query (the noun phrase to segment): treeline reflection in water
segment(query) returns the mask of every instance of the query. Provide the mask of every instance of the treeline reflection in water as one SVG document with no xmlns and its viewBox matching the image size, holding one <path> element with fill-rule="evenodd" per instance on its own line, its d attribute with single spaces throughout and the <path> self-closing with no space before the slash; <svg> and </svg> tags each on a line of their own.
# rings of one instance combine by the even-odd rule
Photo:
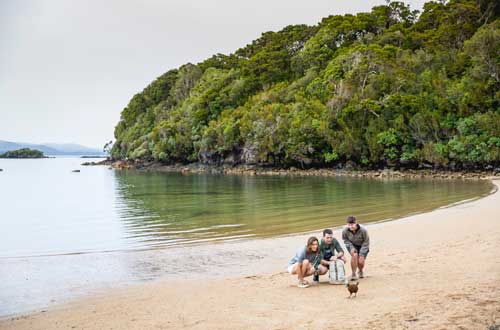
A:
<svg viewBox="0 0 500 330">
<path fill-rule="evenodd" d="M 116 173 L 117 211 L 125 226 L 126 239 L 144 247 L 156 247 L 221 240 L 232 240 L 253 237 L 265 237 L 317 230 L 326 227 L 341 226 L 348 215 L 354 214 L 363 222 L 383 220 L 434 209 L 457 201 L 471 198 L 488 193 L 491 187 L 485 182 L 476 181 L 359 179 L 347 177 L 294 177 L 209 175 L 123 171 Z"/>
</svg>

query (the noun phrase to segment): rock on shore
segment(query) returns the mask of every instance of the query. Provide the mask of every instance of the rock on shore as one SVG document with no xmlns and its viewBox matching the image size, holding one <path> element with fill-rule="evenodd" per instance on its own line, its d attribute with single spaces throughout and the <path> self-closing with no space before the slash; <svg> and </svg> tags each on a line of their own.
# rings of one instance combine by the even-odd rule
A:
<svg viewBox="0 0 500 330">
<path fill-rule="evenodd" d="M 81 164 L 85 166 L 105 165 L 118 169 L 146 171 L 178 172 L 185 174 L 191 173 L 198 174 L 204 173 L 208 174 L 242 175 L 285 176 L 321 176 L 325 177 L 340 176 L 374 178 L 386 179 L 391 178 L 428 178 L 451 179 L 485 179 L 495 177 L 500 177 L 500 169 L 465 171 L 450 171 L 430 169 L 410 169 L 398 170 L 392 169 L 370 170 L 359 170 L 348 167 L 342 169 L 328 168 L 299 169 L 294 167 L 286 168 L 279 168 L 255 165 L 222 165 L 220 166 L 197 163 L 189 164 L 181 164 L 167 165 L 157 162 L 106 159 L 99 162 L 88 162 Z"/>
</svg>

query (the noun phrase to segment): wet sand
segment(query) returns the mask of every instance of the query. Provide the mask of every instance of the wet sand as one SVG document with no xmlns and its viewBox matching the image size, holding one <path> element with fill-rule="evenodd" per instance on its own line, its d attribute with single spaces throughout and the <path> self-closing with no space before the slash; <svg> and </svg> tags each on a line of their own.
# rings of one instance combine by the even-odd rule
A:
<svg viewBox="0 0 500 330">
<path fill-rule="evenodd" d="M 231 250 L 250 249 L 254 258 L 240 267 L 239 272 L 231 272 L 223 276 L 201 280 L 199 275 L 191 279 L 172 278 L 133 286 L 119 290 L 111 290 L 45 311 L 3 319 L 0 323 L 0 329 L 289 329 L 500 329 L 500 260 L 498 253 L 500 246 L 500 192 L 481 199 L 389 222 L 370 225 L 371 251 L 367 261 L 366 278 L 361 280 L 357 299 L 349 299 L 345 286 L 331 286 L 322 277 L 320 285 L 302 289 L 296 288 L 296 279 L 285 273 L 286 264 L 294 252 L 309 235 L 302 235 L 220 245 L 215 249 L 226 249 L 230 258 L 235 258 Z M 340 230 L 334 230 L 335 237 L 340 238 Z M 497 189 L 500 185 L 498 179 L 495 183 Z M 177 263 L 171 267 L 183 267 Z"/>
</svg>

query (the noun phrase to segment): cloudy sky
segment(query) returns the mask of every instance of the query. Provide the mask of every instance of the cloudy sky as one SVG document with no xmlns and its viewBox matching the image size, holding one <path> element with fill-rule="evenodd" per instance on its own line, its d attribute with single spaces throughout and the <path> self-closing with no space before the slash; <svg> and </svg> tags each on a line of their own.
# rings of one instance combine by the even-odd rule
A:
<svg viewBox="0 0 500 330">
<path fill-rule="evenodd" d="M 385 4 L 384 0 L 255 0 L 251 1 L 229 0 L 83 0 L 79 1 L 57 0 L 0 0 L 0 140 L 37 143 L 52 142 L 73 142 L 100 148 L 107 141 L 113 138 L 114 127 L 130 98 L 163 72 L 188 62 L 196 63 L 216 53 L 229 53 L 259 37 L 262 32 L 271 30 L 276 31 L 290 24 L 316 24 L 321 18 L 333 14 L 354 13 L 370 10 L 374 5 Z M 424 0 L 407 1 L 413 9 L 422 9 Z"/>
</svg>

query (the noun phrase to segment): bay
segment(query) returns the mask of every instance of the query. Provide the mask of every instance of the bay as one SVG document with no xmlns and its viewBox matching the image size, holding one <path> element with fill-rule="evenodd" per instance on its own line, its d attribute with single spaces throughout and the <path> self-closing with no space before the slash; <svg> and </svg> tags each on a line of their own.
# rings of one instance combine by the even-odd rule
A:
<svg viewBox="0 0 500 330">
<path fill-rule="evenodd" d="M 72 157 L 28 160 L 8 159 L 0 160 L 0 248 L 0 315 L 8 315 L 45 307 L 105 287 L 112 287 L 174 275 L 188 276 L 200 261 L 192 256 L 203 255 L 212 263 L 205 269 L 223 274 L 234 261 L 229 258 L 213 259 L 213 250 L 204 247 L 217 243 L 241 241 L 287 235 L 312 231 L 319 233 L 323 228 L 342 226 L 347 215 L 354 215 L 363 223 L 392 219 L 433 209 L 488 194 L 492 187 L 489 182 L 454 180 L 391 180 L 330 177 L 233 176 L 129 171 L 109 169 L 105 166 L 83 167 L 80 163 L 93 160 Z M 187 256 L 185 271 L 173 270 L 167 266 L 181 255 Z"/>
</svg>

